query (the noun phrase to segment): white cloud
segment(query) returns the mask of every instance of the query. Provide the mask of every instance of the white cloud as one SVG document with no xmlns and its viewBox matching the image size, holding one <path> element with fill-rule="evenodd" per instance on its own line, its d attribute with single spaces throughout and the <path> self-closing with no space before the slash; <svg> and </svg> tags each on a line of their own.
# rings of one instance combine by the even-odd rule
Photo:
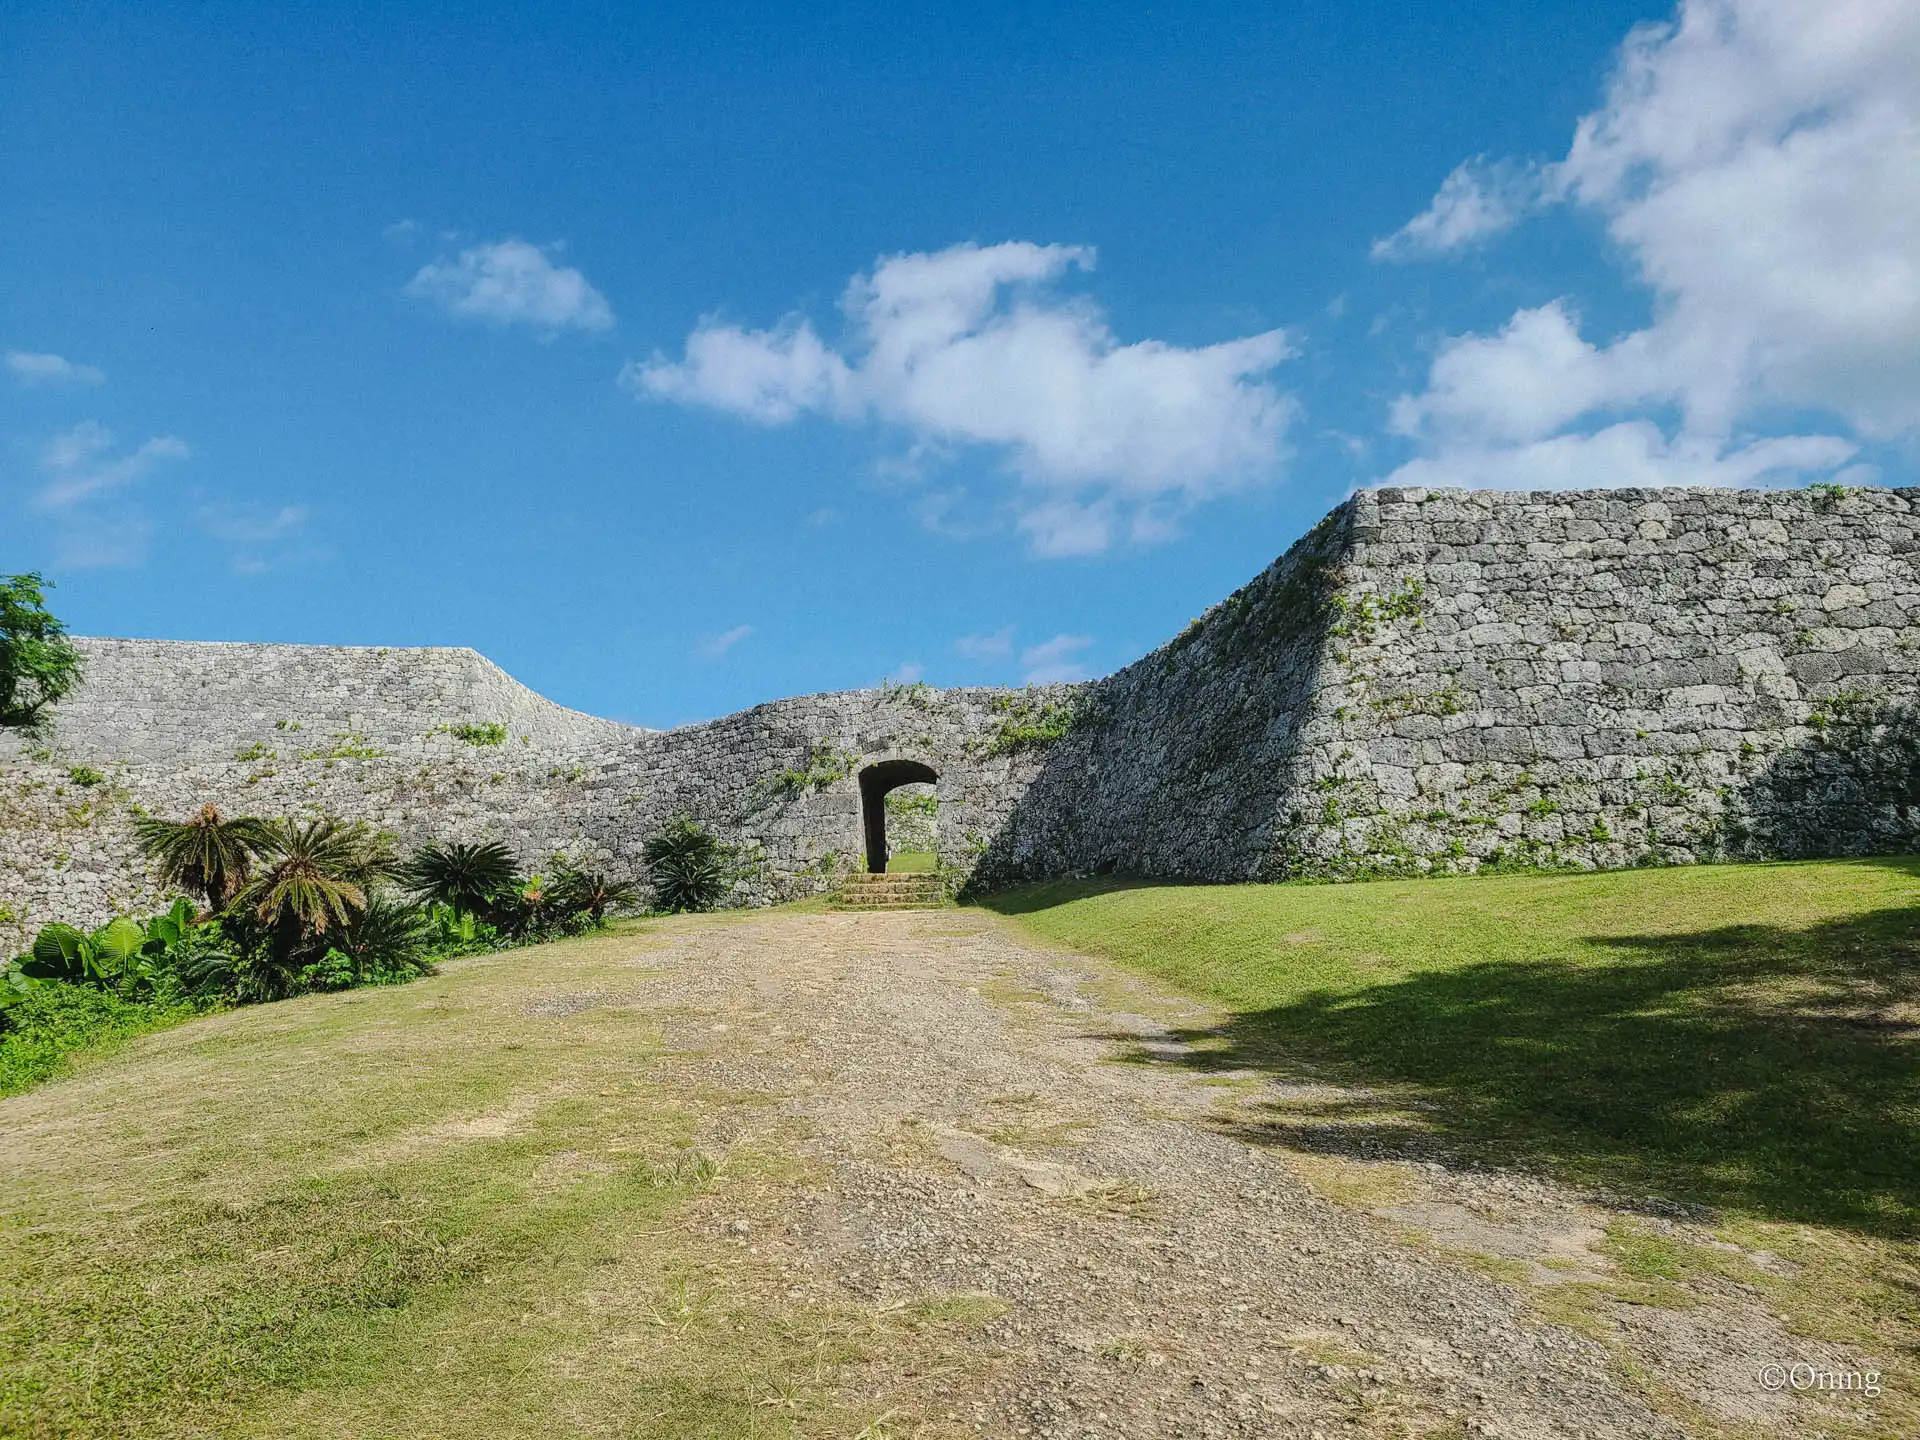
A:
<svg viewBox="0 0 1920 1440">
<path fill-rule="evenodd" d="M 976 661 L 995 661 L 1011 658 L 1013 627 L 1009 626 L 997 632 L 983 635 L 969 635 L 961 637 L 955 642 L 955 650 L 964 657 Z"/>
<path fill-rule="evenodd" d="M 775 330 L 747 331 L 706 321 L 688 337 L 684 361 L 676 364 L 657 359 L 642 367 L 628 366 L 622 375 L 630 385 L 655 398 L 720 408 L 764 424 L 784 424 L 806 410 L 848 414 L 852 374 L 841 357 L 829 350 L 805 321 L 797 321 Z"/>
<path fill-rule="evenodd" d="M 44 508 L 62 509 L 135 483 L 162 461 L 185 458 L 190 452 L 184 441 L 171 435 L 151 438 L 130 452 L 113 457 L 113 434 L 97 422 L 89 419 L 56 436 L 43 453 L 41 467 L 50 479 L 37 498 Z"/>
<path fill-rule="evenodd" d="M 525 324 L 550 334 L 569 328 L 602 332 L 616 323 L 610 305 L 577 268 L 556 265 L 546 250 L 517 239 L 472 245 L 450 260 L 445 258 L 424 266 L 404 289 L 408 295 L 438 304 L 450 314 L 502 324 Z"/>
<path fill-rule="evenodd" d="M 844 351 L 827 344 L 804 318 L 759 331 L 706 319 L 689 337 L 681 360 L 660 356 L 627 366 L 622 378 L 639 396 L 718 408 L 764 424 L 784 424 L 805 413 L 903 426 L 924 455 L 938 455 L 942 447 L 983 446 L 999 451 L 1026 486 L 1015 510 L 1041 553 L 1089 553 L 1122 534 L 1144 539 L 1133 513 L 1155 507 L 1161 515 L 1144 533 L 1158 536 L 1173 512 L 1275 472 L 1295 405 L 1263 378 L 1293 351 L 1281 330 L 1191 349 L 1151 340 L 1121 345 L 1095 305 L 1052 290 L 1072 269 L 1091 269 L 1094 253 L 1082 247 L 1010 242 L 888 257 L 849 283 L 842 300 L 850 335 Z"/>
<path fill-rule="evenodd" d="M 1092 637 L 1062 633 L 1045 642 L 1028 648 L 1021 653 L 1020 660 L 1024 682 L 1028 684 L 1046 684 L 1076 682 L 1090 678 L 1090 672 L 1074 657 L 1092 644 Z"/>
<path fill-rule="evenodd" d="M 1702 485 L 1737 486 L 1799 482 L 1832 471 L 1852 458 L 1857 447 L 1831 435 L 1776 437 L 1727 448 L 1686 435 L 1670 441 L 1651 420 L 1631 420 L 1611 425 L 1591 434 L 1564 434 L 1508 446 L 1454 445 L 1399 467 L 1387 483 L 1406 486 L 1541 490 Z"/>
<path fill-rule="evenodd" d="M 56 385 L 69 384 L 97 386 L 105 382 L 105 373 L 93 366 L 73 362 L 57 354 L 8 350 L 4 356 L 4 364 L 20 384 L 27 385 Z"/>
<path fill-rule="evenodd" d="M 918 661 L 902 661 L 886 678 L 887 683 L 902 685 L 912 685 L 923 680 L 925 672 L 924 666 Z"/>
<path fill-rule="evenodd" d="M 1508 230 L 1540 202 L 1544 176 L 1537 167 L 1479 157 L 1462 164 L 1447 176 L 1428 208 L 1392 235 L 1375 242 L 1371 250 L 1374 259 L 1397 260 L 1463 249 Z"/>
<path fill-rule="evenodd" d="M 1920 81 L 1920 8 L 1900 0 L 1688 0 L 1672 24 L 1637 27 L 1626 39 L 1603 106 L 1580 121 L 1567 157 L 1547 174 L 1553 197 L 1595 211 L 1656 299 L 1648 327 L 1601 345 L 1581 338 L 1572 307 L 1562 302 L 1518 313 L 1498 335 L 1461 337 L 1441 347 L 1424 393 L 1396 403 L 1393 423 L 1429 452 L 1391 477 L 1398 484 L 1429 474 L 1552 475 L 1568 456 L 1607 457 L 1624 471 L 1696 478 L 1688 483 L 1739 483 L 1830 470 L 1855 452 L 1854 438 L 1894 441 L 1920 432 Z M 1827 411 L 1850 435 L 1804 435 L 1752 444 L 1750 431 L 1776 413 Z M 1651 427 L 1648 406 L 1677 417 L 1671 438 Z"/>
<path fill-rule="evenodd" d="M 708 640 L 700 646 L 700 654 L 709 659 L 718 659 L 754 633 L 754 627 L 749 624 L 742 624 Z"/>
<path fill-rule="evenodd" d="M 1443 344 L 1430 369 L 1427 391 L 1419 396 L 1402 396 L 1393 406 L 1391 424 L 1398 433 L 1415 436 L 1436 431 L 1446 435 L 1465 433 L 1494 441 L 1524 441 L 1543 436 L 1596 409 L 1651 399 L 1673 399 L 1675 388 L 1661 379 L 1658 365 L 1647 353 L 1644 334 L 1631 336 L 1602 351 L 1579 336 L 1576 318 L 1562 301 L 1537 308 L 1518 312 L 1496 336 L 1460 336 Z"/>
<path fill-rule="evenodd" d="M 295 505 L 275 507 L 235 507 L 224 505 L 211 505 L 200 508 L 199 519 L 207 534 L 231 546 L 230 560 L 235 572 L 244 575 L 264 574 L 285 563 L 291 556 L 287 544 L 304 529 L 309 513 L 306 507 Z"/>
</svg>

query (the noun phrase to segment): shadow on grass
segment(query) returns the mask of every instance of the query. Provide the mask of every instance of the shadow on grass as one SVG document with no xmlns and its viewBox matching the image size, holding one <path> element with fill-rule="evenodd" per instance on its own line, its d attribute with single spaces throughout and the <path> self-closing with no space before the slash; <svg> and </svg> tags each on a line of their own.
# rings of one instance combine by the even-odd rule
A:
<svg viewBox="0 0 1920 1440">
<path fill-rule="evenodd" d="M 1188 1046 L 1178 1063 L 1209 1071 L 1263 1069 L 1297 1082 L 1308 1076 L 1362 1092 L 1304 1089 L 1275 1103 L 1245 1137 L 1329 1152 L 1428 1159 L 1439 1151 L 1544 1169 L 1615 1192 L 1733 1208 L 1767 1218 L 1835 1225 L 1890 1238 L 1920 1233 L 1920 907 L 1897 907 L 1799 930 L 1752 924 L 1674 935 L 1591 936 L 1602 961 L 1504 961 L 1409 975 L 1368 989 L 1313 995 L 1174 1036 Z M 1135 1047 L 1139 1059 L 1167 1060 L 1168 1050 Z"/>
</svg>

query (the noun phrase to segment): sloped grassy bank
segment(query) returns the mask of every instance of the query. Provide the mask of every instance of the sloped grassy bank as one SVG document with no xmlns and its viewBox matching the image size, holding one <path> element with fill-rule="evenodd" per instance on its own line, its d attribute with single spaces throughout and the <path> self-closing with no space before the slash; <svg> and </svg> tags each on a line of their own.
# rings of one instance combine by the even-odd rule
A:
<svg viewBox="0 0 1920 1440">
<path fill-rule="evenodd" d="M 901 1375 L 923 1374 L 960 1321 L 912 1307 L 882 1314 L 798 1302 L 729 1225 L 746 1216 L 760 1235 L 810 1178 L 773 1097 L 678 1081 L 655 1012 L 629 999 L 651 942 L 633 921 L 614 932 L 456 962 L 411 984 L 314 995 L 232 1010 L 137 1039 L 116 1056 L 0 1105 L 0 1435 L 197 1437 L 548 1436 L 873 1434 Z"/>
<path fill-rule="evenodd" d="M 1202 1067 L 1300 1069 L 1417 1097 L 1434 1131 L 1477 1157 L 1529 1164 L 1609 1188 L 1894 1236 L 1920 1234 L 1920 860 L 1905 858 L 1321 886 L 1184 886 L 1068 881 L 1009 892 L 986 903 L 1051 941 L 1115 960 L 1231 1012 L 1224 1024 L 1187 1036 Z"/>
<path fill-rule="evenodd" d="M 1393 1184 L 1394 1161 L 1442 1155 L 1539 1172 L 1624 1203 L 1604 1207 L 1611 1282 L 1550 1285 L 1532 1292 L 1545 1318 L 1578 1327 L 1623 1355 L 1619 1318 L 1636 1307 L 1760 1302 L 1795 1334 L 1886 1372 L 1888 1434 L 1920 1424 L 1910 1378 L 1920 1371 L 1920 1020 L 1920 860 L 1900 858 L 1344 885 L 1191 886 L 1078 881 L 1028 887 L 985 902 L 1045 941 L 1110 959 L 1210 1003 L 1224 1017 L 1180 1035 L 1193 1068 L 1320 1082 L 1274 1099 L 1246 1135 L 1300 1157 L 1303 1175 L 1331 1160 L 1361 1184 Z M 1772 1271 L 1729 1261 L 1729 1254 L 1774 1257 Z M 1689 1218 L 1683 1232 L 1661 1227 L 1661 1208 Z"/>
</svg>

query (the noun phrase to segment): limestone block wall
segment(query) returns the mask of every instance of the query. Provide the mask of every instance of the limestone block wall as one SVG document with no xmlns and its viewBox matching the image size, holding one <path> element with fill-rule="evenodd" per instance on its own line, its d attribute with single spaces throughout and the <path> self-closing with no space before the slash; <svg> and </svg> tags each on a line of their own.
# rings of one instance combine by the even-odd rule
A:
<svg viewBox="0 0 1920 1440">
<path fill-rule="evenodd" d="M 662 733 L 563 710 L 470 651 L 87 641 L 88 680 L 60 709 L 50 741 L 0 739 L 0 950 L 54 917 L 89 924 L 155 899 L 129 841 L 132 808 L 178 817 L 210 799 L 232 813 L 331 813 L 392 829 L 403 841 L 497 836 L 536 866 L 561 851 L 643 878 L 643 841 L 676 814 L 699 817 L 740 850 L 735 903 L 758 904 L 817 891 L 863 860 L 858 770 L 879 760 L 918 759 L 940 774 L 934 834 L 943 864 L 978 887 L 1095 872 L 1223 880 L 1413 874 L 1508 865 L 1587 867 L 1920 849 L 1920 516 L 1913 492 L 1687 490 L 1540 493 L 1386 490 L 1356 494 L 1264 572 L 1161 648 L 1101 682 L 1022 693 L 911 687 L 799 697 Z M 501 743 L 473 745 L 454 732 L 459 725 L 502 726 Z"/>
<path fill-rule="evenodd" d="M 1091 724 L 1056 748 L 978 878 L 981 883 L 1100 871 L 1220 879 L 1425 873 L 1500 865 L 1601 867 L 1720 858 L 1840 854 L 1920 849 L 1920 730 L 1913 710 L 1920 677 L 1920 518 L 1911 492 L 1685 490 L 1540 493 L 1386 490 L 1358 494 L 1258 580 L 1206 614 L 1192 631 L 1089 691 Z"/>
<path fill-rule="evenodd" d="M 734 903 L 763 904 L 818 891 L 865 862 L 857 774 L 866 763 L 903 757 L 924 761 L 937 772 L 942 863 L 962 875 L 1005 819 L 1039 763 L 1032 755 L 994 753 L 1005 691 L 909 688 L 799 697 L 668 732 L 647 731 L 563 710 L 524 688 L 473 652 L 86 640 L 87 680 L 59 711 L 50 737 L 0 740 L 0 950 L 10 951 L 52 918 L 88 925 L 159 900 L 137 856 L 128 823 L 136 810 L 181 818 L 209 800 L 230 813 L 276 816 L 325 813 L 368 821 L 410 845 L 430 839 L 502 838 L 534 869 L 561 853 L 645 880 L 642 846 L 666 821 L 683 814 L 703 820 L 739 853 Z M 452 732 L 457 725 L 505 726 L 500 742 L 473 744 Z"/>
</svg>

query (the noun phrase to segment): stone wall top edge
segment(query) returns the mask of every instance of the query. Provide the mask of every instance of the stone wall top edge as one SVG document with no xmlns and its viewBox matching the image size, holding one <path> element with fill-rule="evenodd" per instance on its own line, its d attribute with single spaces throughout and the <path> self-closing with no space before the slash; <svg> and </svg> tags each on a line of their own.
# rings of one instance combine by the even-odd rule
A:
<svg viewBox="0 0 1920 1440">
<path fill-rule="evenodd" d="M 1694 485 L 1595 487 L 1580 489 L 1518 490 L 1511 489 L 1439 486 L 1416 487 L 1386 486 L 1363 487 L 1355 497 L 1389 503 L 1421 503 L 1430 499 L 1503 506 L 1540 505 L 1606 501 L 1627 502 L 1686 497 L 1690 499 L 1723 499 L 1734 505 L 1765 499 L 1777 503 L 1799 503 L 1811 508 L 1824 502 L 1825 497 L 1807 488 Z M 1920 486 L 1875 486 L 1853 487 L 1855 494 L 1892 497 L 1911 503 L 1920 498 Z"/>
</svg>

